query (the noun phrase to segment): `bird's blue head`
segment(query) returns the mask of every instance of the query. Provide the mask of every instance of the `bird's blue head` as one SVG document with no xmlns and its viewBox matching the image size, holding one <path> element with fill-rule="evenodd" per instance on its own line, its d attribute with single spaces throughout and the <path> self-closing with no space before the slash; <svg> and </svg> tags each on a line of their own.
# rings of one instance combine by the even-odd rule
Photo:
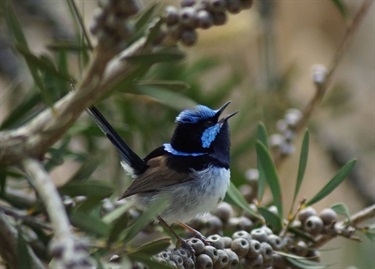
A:
<svg viewBox="0 0 375 269">
<path fill-rule="evenodd" d="M 206 106 L 200 105 L 196 106 L 195 108 L 182 111 L 176 118 L 177 125 L 171 140 L 171 143 L 164 147 L 170 152 L 174 151 L 176 155 L 182 155 L 186 152 L 186 156 L 197 156 L 205 154 L 219 153 L 229 155 L 230 142 L 228 119 L 237 113 L 233 113 L 221 119 L 219 119 L 222 113 L 230 103 L 229 101 L 220 108 L 216 110 L 211 109 Z"/>
</svg>

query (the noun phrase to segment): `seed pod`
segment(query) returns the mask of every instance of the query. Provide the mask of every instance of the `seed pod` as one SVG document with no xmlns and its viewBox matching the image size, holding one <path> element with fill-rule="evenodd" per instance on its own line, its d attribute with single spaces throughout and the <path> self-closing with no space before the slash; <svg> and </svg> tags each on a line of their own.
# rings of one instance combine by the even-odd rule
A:
<svg viewBox="0 0 375 269">
<path fill-rule="evenodd" d="M 256 240 L 260 242 L 265 242 L 267 239 L 268 234 L 267 233 L 264 229 L 260 228 L 256 228 L 258 229 L 253 229 L 251 232 L 251 237 Z"/>
<path fill-rule="evenodd" d="M 225 268 L 233 269 L 237 268 L 239 264 L 239 258 L 235 252 L 228 248 L 224 249 L 224 250 L 227 254 L 229 259 L 229 263 L 228 267 Z"/>
<path fill-rule="evenodd" d="M 222 249 L 219 249 L 218 252 L 218 259 L 215 263 L 214 265 L 215 269 L 221 269 L 226 268 L 229 264 L 229 258 L 227 252 Z"/>
<path fill-rule="evenodd" d="M 333 209 L 329 208 L 326 208 L 321 211 L 320 215 L 319 215 L 322 220 L 324 225 L 326 226 L 330 226 L 331 225 L 337 221 L 337 214 Z"/>
<path fill-rule="evenodd" d="M 187 240 L 188 244 L 191 245 L 195 252 L 195 254 L 199 255 L 199 254 L 203 253 L 205 246 L 205 245 L 200 239 L 194 238 L 192 238 Z"/>
<path fill-rule="evenodd" d="M 226 3 L 225 0 L 207 0 L 207 4 L 209 9 L 210 10 L 214 12 L 224 12 L 226 7 Z"/>
<path fill-rule="evenodd" d="M 221 237 L 220 235 L 216 234 L 214 235 L 210 235 L 207 239 L 206 241 L 210 243 L 213 246 L 218 249 L 224 249 L 224 241 Z"/>
<path fill-rule="evenodd" d="M 175 262 L 177 266 L 182 266 L 184 262 L 183 263 L 183 258 L 180 256 L 176 254 L 172 254 L 174 255 L 171 255 L 170 259 Z"/>
<path fill-rule="evenodd" d="M 197 269 L 209 269 L 213 268 L 213 262 L 211 258 L 206 254 L 200 254 L 196 259 L 196 263 Z"/>
<path fill-rule="evenodd" d="M 314 236 L 319 234 L 322 232 L 323 228 L 323 222 L 320 217 L 316 216 L 311 216 L 307 218 L 304 224 L 304 230 Z"/>
<path fill-rule="evenodd" d="M 187 46 L 192 46 L 196 43 L 198 36 L 196 31 L 194 30 L 184 30 L 182 33 L 180 38 L 182 43 Z"/>
<path fill-rule="evenodd" d="M 250 242 L 251 238 L 252 239 L 251 235 L 246 231 L 243 230 L 235 232 L 232 236 L 233 239 L 239 238 L 243 238 Z"/>
<path fill-rule="evenodd" d="M 215 247 L 211 246 L 205 246 L 203 253 L 206 254 L 212 259 L 213 263 L 214 263 L 218 260 L 219 256 L 218 251 Z"/>
<path fill-rule="evenodd" d="M 241 258 L 246 256 L 249 251 L 250 247 L 250 242 L 244 238 L 239 237 L 239 238 L 234 239 L 231 244 L 231 249 Z"/>
<path fill-rule="evenodd" d="M 189 257 L 191 258 L 189 258 L 185 261 L 184 262 L 184 268 L 187 269 L 195 269 L 195 264 L 193 258 Z"/>
<path fill-rule="evenodd" d="M 246 261 L 246 268 L 253 269 L 263 269 L 263 256 L 259 254 L 260 255 L 255 256 L 255 257 L 250 259 Z"/>
<path fill-rule="evenodd" d="M 206 221 L 207 233 L 210 234 L 215 234 L 221 232 L 223 227 L 223 224 L 219 217 L 218 217 L 214 215 L 209 214 L 206 216 L 205 223 Z"/>
<path fill-rule="evenodd" d="M 259 255 L 260 253 L 261 255 L 261 245 L 259 241 L 255 240 L 251 240 L 250 243 L 249 247 L 250 246 L 248 254 L 246 256 L 250 258 L 253 258 Z"/>
<path fill-rule="evenodd" d="M 196 26 L 197 22 L 197 13 L 195 8 L 191 7 L 186 7 L 182 9 L 180 13 L 180 23 L 185 26 L 190 28 L 194 28 Z"/>
<path fill-rule="evenodd" d="M 282 245 L 282 241 L 280 237 L 276 235 L 272 234 L 270 235 L 269 236 L 268 234 L 267 243 L 269 243 L 274 250 L 279 250 L 281 249 L 283 244 Z"/>
<path fill-rule="evenodd" d="M 292 108 L 290 109 L 288 109 L 284 117 L 286 122 L 288 125 L 288 126 L 292 127 L 296 126 L 296 125 L 300 120 L 303 116 L 302 112 L 298 109 Z"/>
<path fill-rule="evenodd" d="M 223 12 L 215 12 L 211 14 L 213 15 L 212 16 L 214 25 L 224 25 L 226 23 L 227 19 L 227 15 Z"/>
<path fill-rule="evenodd" d="M 312 216 L 316 216 L 317 214 L 316 210 L 315 209 L 311 207 L 308 207 L 303 209 L 299 212 L 298 217 L 298 218 L 304 225 L 304 223 L 308 217 Z"/>
<path fill-rule="evenodd" d="M 222 239 L 224 243 L 224 248 L 230 248 L 232 242 L 232 238 L 227 236 L 223 236 Z"/>
<path fill-rule="evenodd" d="M 227 4 L 226 7 L 229 12 L 233 14 L 238 14 L 242 9 L 242 4 L 240 0 L 227 0 Z"/>
<path fill-rule="evenodd" d="M 199 10 L 197 14 L 197 21 L 198 27 L 203 28 L 201 29 L 206 29 L 210 28 L 213 24 L 213 19 L 211 15 L 208 11 L 204 10 Z"/>
<path fill-rule="evenodd" d="M 177 8 L 173 6 L 167 6 L 165 9 L 164 19 L 166 24 L 169 25 L 174 25 L 178 23 L 179 21 L 179 13 Z"/>
<path fill-rule="evenodd" d="M 269 244 L 265 242 L 261 242 L 261 255 L 262 253 L 264 263 L 268 262 L 273 259 L 273 250 L 270 244 Z"/>
</svg>

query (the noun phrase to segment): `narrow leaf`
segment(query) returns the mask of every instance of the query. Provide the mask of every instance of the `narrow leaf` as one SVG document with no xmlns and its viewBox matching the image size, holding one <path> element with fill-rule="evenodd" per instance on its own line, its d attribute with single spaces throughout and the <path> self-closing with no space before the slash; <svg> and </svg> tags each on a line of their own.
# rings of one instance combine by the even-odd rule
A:
<svg viewBox="0 0 375 269">
<path fill-rule="evenodd" d="M 103 221 L 108 224 L 112 223 L 118 219 L 119 218 L 133 206 L 133 203 L 131 202 L 126 202 L 126 203 L 117 208 L 102 218 Z"/>
<path fill-rule="evenodd" d="M 261 203 L 264 193 L 266 186 L 266 177 L 264 171 L 264 170 L 261 166 L 261 164 L 259 158 L 257 160 L 257 165 L 259 174 L 258 185 L 258 202 Z M 268 135 L 265 127 L 263 123 L 258 123 L 257 130 L 257 138 L 268 150 Z"/>
<path fill-rule="evenodd" d="M 306 206 L 310 206 L 314 204 L 324 198 L 334 190 L 337 186 L 341 184 L 343 180 L 347 177 L 353 168 L 356 162 L 356 160 L 355 159 L 350 161 L 341 168 L 338 172 L 321 190 L 310 200 L 306 203 Z"/>
<path fill-rule="evenodd" d="M 5 1 L 5 6 L 4 4 L 5 9 L 3 14 L 5 17 L 7 24 L 17 43 L 22 45 L 26 47 L 28 47 L 26 39 L 21 26 L 19 23 L 18 19 L 11 6 L 11 1 L 7 0 L 9 1 Z"/>
<path fill-rule="evenodd" d="M 95 181 L 92 182 L 70 182 L 66 184 L 59 188 L 59 191 L 63 194 L 71 196 L 86 196 L 88 197 L 93 196 L 100 197 L 104 198 L 110 196 L 113 192 L 114 191 L 113 187 L 101 182 Z"/>
<path fill-rule="evenodd" d="M 165 249 L 169 246 L 171 241 L 169 237 L 162 237 L 164 238 L 159 238 L 155 240 L 144 244 L 129 252 L 129 255 L 141 255 L 139 254 L 148 255 L 153 255 L 159 253 L 163 250 Z"/>
<path fill-rule="evenodd" d="M 143 254 L 133 254 L 128 257 L 134 261 L 138 261 L 141 262 L 150 268 L 155 269 L 171 269 L 176 267 L 169 266 L 168 264 L 165 264 L 159 263 L 153 260 L 149 257 L 148 257 Z"/>
<path fill-rule="evenodd" d="M 86 161 L 83 164 L 74 174 L 69 180 L 69 184 L 73 182 L 82 182 L 87 180 L 98 167 L 101 162 L 103 158 L 104 157 L 97 155 L 95 155 L 91 157 Z"/>
<path fill-rule="evenodd" d="M 348 221 L 349 219 L 350 221 L 350 216 L 351 216 L 349 208 L 343 203 L 337 203 L 335 204 L 331 207 L 337 214 L 346 216 Z"/>
<path fill-rule="evenodd" d="M 98 218 L 80 211 L 76 211 L 70 214 L 70 219 L 73 225 L 85 231 L 93 234 L 99 236 L 107 236 L 110 230 L 110 226 Z"/>
<path fill-rule="evenodd" d="M 292 211 L 298 194 L 303 180 L 307 164 L 309 148 L 309 132 L 310 131 L 306 130 L 303 140 L 302 145 L 300 156 L 298 171 L 298 172 L 295 189 L 292 204 L 291 211 Z"/>
<path fill-rule="evenodd" d="M 181 52 L 177 51 L 164 51 L 166 52 L 145 53 L 137 55 L 127 57 L 126 59 L 130 62 L 134 63 L 151 64 L 165 62 L 171 62 L 181 60 L 186 56 Z"/>
<path fill-rule="evenodd" d="M 328 267 L 326 266 L 316 262 L 310 261 L 306 259 L 296 259 L 288 257 L 286 259 L 293 265 L 297 267 L 297 268 L 306 269 L 323 269 Z"/>
<path fill-rule="evenodd" d="M 259 122 L 257 126 L 257 138 L 267 149 L 269 148 L 268 141 L 268 136 L 267 131 L 264 124 L 261 122 Z"/>
<path fill-rule="evenodd" d="M 27 243 L 23 236 L 21 228 L 18 225 L 17 229 L 18 231 L 17 250 L 17 264 L 18 268 L 32 268 L 31 258 L 28 250 Z"/>
<path fill-rule="evenodd" d="M 375 242 L 375 225 L 370 226 L 367 230 L 366 228 L 366 231 L 364 233 L 366 237 L 368 237 L 371 241 Z"/>
<path fill-rule="evenodd" d="M 155 11 L 158 6 L 157 2 L 153 4 L 151 4 L 139 17 L 136 21 L 135 23 L 135 27 L 137 31 L 145 30 L 144 29 L 150 20 L 153 16 Z"/>
<path fill-rule="evenodd" d="M 259 219 L 259 215 L 254 211 L 250 208 L 247 202 L 242 195 L 235 185 L 231 182 L 229 188 L 227 192 L 227 197 L 228 197 L 238 206 L 253 216 Z"/>
<path fill-rule="evenodd" d="M 258 209 L 259 213 L 263 216 L 267 223 L 269 224 L 275 229 L 276 233 L 279 233 L 281 231 L 282 227 L 282 221 L 279 216 L 276 215 L 272 212 L 267 209 L 262 207 L 258 207 Z"/>
<path fill-rule="evenodd" d="M 153 220 L 169 206 L 170 202 L 169 197 L 165 195 L 161 195 L 157 197 L 153 202 L 147 209 L 134 223 L 125 233 L 123 239 L 124 242 L 128 241 L 132 239 L 147 225 Z"/>
<path fill-rule="evenodd" d="M 280 184 L 276 170 L 271 157 L 267 149 L 262 143 L 258 141 L 256 144 L 256 148 L 257 156 L 260 162 L 261 166 L 260 168 L 262 169 L 266 178 L 266 180 L 270 188 L 273 197 L 274 203 L 278 211 L 278 213 L 281 219 L 283 217 L 282 198 Z"/>
<path fill-rule="evenodd" d="M 341 0 L 331 0 L 338 10 L 346 22 L 349 18 L 349 14 L 346 4 Z"/>
</svg>

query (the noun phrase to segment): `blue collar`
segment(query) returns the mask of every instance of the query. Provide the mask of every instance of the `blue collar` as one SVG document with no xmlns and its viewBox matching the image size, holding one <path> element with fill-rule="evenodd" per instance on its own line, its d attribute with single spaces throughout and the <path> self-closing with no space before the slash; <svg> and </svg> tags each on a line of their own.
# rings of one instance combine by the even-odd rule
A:
<svg viewBox="0 0 375 269">
<path fill-rule="evenodd" d="M 166 143 L 162 145 L 164 146 L 164 150 L 174 155 L 179 156 L 201 156 L 206 154 L 208 153 L 198 153 L 182 152 L 174 149 L 170 143 Z"/>
</svg>

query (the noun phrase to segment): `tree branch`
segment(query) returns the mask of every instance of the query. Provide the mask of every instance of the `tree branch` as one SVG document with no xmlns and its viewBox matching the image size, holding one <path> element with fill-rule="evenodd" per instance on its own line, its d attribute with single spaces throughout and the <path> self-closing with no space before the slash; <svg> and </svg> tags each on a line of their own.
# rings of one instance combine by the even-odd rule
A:
<svg viewBox="0 0 375 269">
<path fill-rule="evenodd" d="M 35 187 L 46 208 L 51 221 L 52 226 L 54 233 L 54 239 L 50 246 L 52 255 L 56 258 L 56 267 L 66 268 L 68 265 L 72 268 L 77 268 L 90 265 L 88 258 L 88 254 L 86 250 L 86 245 L 80 240 L 74 236 L 70 230 L 70 224 L 62 202 L 55 186 L 53 182 L 44 168 L 41 163 L 34 159 L 25 159 L 22 164 L 23 168 Z"/>
</svg>

